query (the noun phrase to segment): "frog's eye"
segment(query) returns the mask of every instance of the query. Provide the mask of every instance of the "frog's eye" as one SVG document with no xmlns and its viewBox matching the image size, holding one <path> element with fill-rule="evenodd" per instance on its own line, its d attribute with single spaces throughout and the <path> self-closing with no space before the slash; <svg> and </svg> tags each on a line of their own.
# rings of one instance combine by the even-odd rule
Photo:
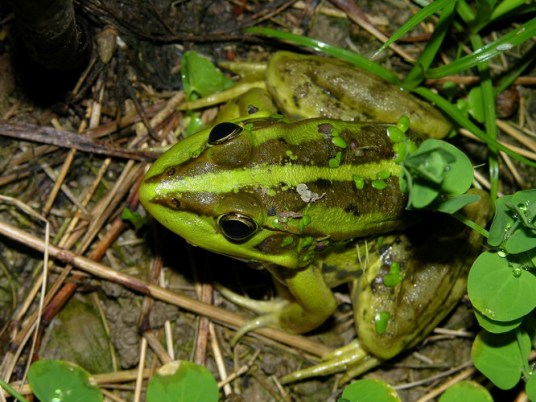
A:
<svg viewBox="0 0 536 402">
<path fill-rule="evenodd" d="M 248 240 L 258 229 L 258 225 L 251 217 L 238 213 L 233 212 L 224 214 L 218 217 L 217 223 L 222 233 L 229 241 L 237 243 L 242 243 Z"/>
<path fill-rule="evenodd" d="M 235 137 L 242 131 L 242 127 L 236 124 L 228 122 L 224 122 L 218 124 L 212 128 L 209 135 L 208 142 L 209 145 L 217 145 L 226 142 Z"/>
</svg>

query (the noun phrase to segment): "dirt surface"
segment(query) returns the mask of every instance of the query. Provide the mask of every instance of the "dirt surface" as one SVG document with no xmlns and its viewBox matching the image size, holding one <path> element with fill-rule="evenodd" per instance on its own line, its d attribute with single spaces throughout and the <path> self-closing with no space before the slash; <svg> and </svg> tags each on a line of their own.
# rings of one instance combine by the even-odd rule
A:
<svg viewBox="0 0 536 402">
<path fill-rule="evenodd" d="M 215 325 L 215 337 L 204 343 L 208 335 L 207 321 L 181 307 L 156 300 L 114 281 L 114 272 L 121 272 L 195 299 L 208 294 L 207 302 L 251 318 L 251 314 L 226 301 L 211 287 L 216 281 L 256 298 L 270 298 L 274 294 L 268 274 L 233 260 L 198 250 L 148 218 L 138 202 L 136 189 L 155 152 L 178 140 L 189 117 L 174 106 L 167 112 L 162 112 L 181 90 L 180 60 L 186 50 L 195 50 L 216 61 L 227 60 L 265 61 L 277 49 L 298 50 L 290 45 L 242 33 L 249 26 L 268 26 L 303 34 L 370 56 L 381 43 L 352 21 L 346 12 L 328 2 L 264 1 L 121 1 L 78 0 L 75 4 L 77 18 L 92 39 L 89 63 L 76 72 L 44 71 L 24 55 L 11 7 L 0 2 L 0 195 L 7 197 L 0 200 L 0 221 L 45 240 L 45 225 L 41 219 L 30 216 L 24 208 L 31 208 L 49 221 L 51 243 L 104 264 L 110 271 L 102 276 L 89 275 L 62 261 L 50 262 L 47 298 L 34 358 L 58 358 L 76 361 L 95 374 L 134 369 L 140 365 L 141 340 L 145 338 L 149 345 L 143 366 L 154 370 L 166 358 L 164 328 L 168 328 L 175 359 L 195 360 L 207 366 L 219 380 L 213 345 L 219 346 L 228 375 L 246 364 L 248 369 L 232 382 L 222 401 L 336 401 L 342 389 L 336 375 L 280 387 L 277 379 L 316 360 L 313 356 L 263 337 L 245 336 L 234 349 L 229 343 L 235 330 L 220 324 Z M 0 236 L 0 355 L 5 355 L 0 376 L 9 381 L 21 380 L 30 354 L 30 344 L 22 340 L 36 320 L 39 283 L 42 273 L 42 255 L 24 241 Z M 441 326 L 454 331 L 451 335 L 433 334 L 421 346 L 394 359 L 365 377 L 382 379 L 398 387 L 403 401 L 415 401 L 470 365 L 470 347 L 477 327 L 468 301 L 463 299 L 456 310 Z M 347 286 L 336 288 L 340 305 L 333 319 L 307 337 L 332 348 L 346 344 L 355 337 Z M 370 22 L 388 35 L 413 15 L 417 9 L 404 0 L 374 1 L 360 0 L 354 2 Z M 529 86 L 518 86 L 503 100 L 506 117 L 534 132 L 536 109 L 535 90 Z M 375 60 L 403 76 L 412 67 L 400 56 L 389 50 Z M 403 41 L 400 46 L 411 55 L 418 56 L 430 34 L 423 28 L 411 33 L 412 40 Z M 124 400 L 132 400 L 133 377 L 120 384 L 102 386 Z M 465 139 L 457 143 L 472 155 L 475 165 L 486 160 L 482 147 Z M 78 133 L 100 144 L 99 152 L 87 150 L 84 140 L 69 145 L 63 132 Z M 146 218 L 140 228 L 120 218 L 126 207 Z M 33 135 L 32 141 L 10 138 L 3 134 L 13 128 Z M 503 190 L 508 193 L 520 188 L 513 176 L 505 172 Z M 534 188 L 536 175 L 531 171 L 524 173 L 524 188 Z M 215 114 L 216 108 L 203 109 L 202 119 L 209 121 Z M 128 149 L 132 154 L 117 156 L 110 148 Z M 65 305 L 79 320 L 71 327 Z M 39 136 L 41 126 L 57 130 Z M 50 144 L 50 137 L 59 137 L 60 144 Z M 471 377 L 486 383 L 477 373 Z"/>
</svg>

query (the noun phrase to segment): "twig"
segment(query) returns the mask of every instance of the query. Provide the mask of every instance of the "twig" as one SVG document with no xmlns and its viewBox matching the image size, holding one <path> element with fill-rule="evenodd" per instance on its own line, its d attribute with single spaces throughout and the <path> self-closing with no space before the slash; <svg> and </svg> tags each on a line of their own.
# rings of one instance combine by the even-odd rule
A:
<svg viewBox="0 0 536 402">
<path fill-rule="evenodd" d="M 51 127 L 46 127 L 24 123 L 7 123 L 0 120 L 0 136 L 4 136 L 18 139 L 52 145 L 59 147 L 74 149 L 90 153 L 143 161 L 153 160 L 157 155 L 150 152 L 142 151 L 128 150 L 97 143 L 83 135 L 76 134 L 63 130 L 58 130 Z"/>
<path fill-rule="evenodd" d="M 217 322 L 232 328 L 242 327 L 248 320 L 242 316 L 214 306 L 194 300 L 184 295 L 176 293 L 113 269 L 100 263 L 95 262 L 85 257 L 76 255 L 71 251 L 62 249 L 51 244 L 48 251 L 51 257 L 72 265 L 94 276 L 114 282 L 141 294 L 150 295 L 156 299 L 178 306 L 194 313 L 206 316 Z M 331 348 L 302 336 L 291 335 L 283 331 L 270 328 L 259 328 L 252 332 L 304 351 L 315 356 L 322 356 L 330 352 Z M 37 237 L 5 222 L 0 222 L 0 233 L 29 247 L 41 252 L 45 251 L 45 242 Z"/>
</svg>

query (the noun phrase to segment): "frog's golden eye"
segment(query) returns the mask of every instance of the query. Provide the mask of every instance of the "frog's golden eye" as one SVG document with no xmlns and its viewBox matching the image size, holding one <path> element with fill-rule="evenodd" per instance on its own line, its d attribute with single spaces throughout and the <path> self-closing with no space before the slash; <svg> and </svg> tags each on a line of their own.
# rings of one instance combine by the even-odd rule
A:
<svg viewBox="0 0 536 402">
<path fill-rule="evenodd" d="M 256 222 L 250 217 L 243 214 L 233 212 L 224 214 L 218 217 L 217 223 L 222 233 L 229 241 L 237 243 L 242 243 L 248 240 L 251 236 L 257 232 L 258 226 Z"/>
<path fill-rule="evenodd" d="M 212 128 L 209 135 L 208 142 L 209 145 L 217 145 L 226 142 L 235 137 L 242 131 L 242 127 L 236 124 L 228 122 L 224 122 L 218 124 Z"/>
</svg>

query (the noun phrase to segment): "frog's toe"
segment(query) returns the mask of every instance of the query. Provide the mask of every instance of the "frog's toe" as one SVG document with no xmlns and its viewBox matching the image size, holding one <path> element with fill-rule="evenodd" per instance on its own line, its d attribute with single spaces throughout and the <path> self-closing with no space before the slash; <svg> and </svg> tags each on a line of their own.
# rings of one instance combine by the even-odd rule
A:
<svg viewBox="0 0 536 402">
<path fill-rule="evenodd" d="M 343 383 L 348 381 L 352 378 L 356 377 L 377 366 L 383 362 L 383 360 L 371 355 L 362 348 L 357 340 L 351 343 L 334 351 L 323 358 L 323 362 L 318 364 L 289 374 L 280 379 L 280 383 L 284 384 L 318 376 L 322 376 L 344 372 L 341 382 Z"/>
<path fill-rule="evenodd" d="M 265 301 L 255 300 L 236 293 L 225 287 L 220 284 L 215 284 L 215 288 L 228 300 L 237 305 L 243 307 L 260 315 L 269 315 L 276 311 L 280 311 L 288 302 L 282 299 L 274 299 Z M 255 326 L 252 326 L 251 330 L 266 325 L 259 325 Z"/>
<path fill-rule="evenodd" d="M 216 284 L 215 287 L 226 299 L 237 305 L 245 308 L 259 315 L 259 316 L 250 320 L 244 325 L 238 329 L 231 342 L 234 346 L 242 336 L 253 330 L 264 327 L 270 327 L 281 328 L 280 319 L 281 313 L 289 303 L 283 299 L 276 299 L 265 301 L 254 300 L 236 293 L 225 287 L 220 284 Z"/>
<path fill-rule="evenodd" d="M 257 317 L 246 322 L 246 324 L 239 328 L 236 332 L 231 341 L 231 345 L 236 345 L 240 338 L 250 331 L 260 328 L 265 327 L 276 327 L 279 320 L 279 315 L 276 313 L 270 313 Z"/>
</svg>

